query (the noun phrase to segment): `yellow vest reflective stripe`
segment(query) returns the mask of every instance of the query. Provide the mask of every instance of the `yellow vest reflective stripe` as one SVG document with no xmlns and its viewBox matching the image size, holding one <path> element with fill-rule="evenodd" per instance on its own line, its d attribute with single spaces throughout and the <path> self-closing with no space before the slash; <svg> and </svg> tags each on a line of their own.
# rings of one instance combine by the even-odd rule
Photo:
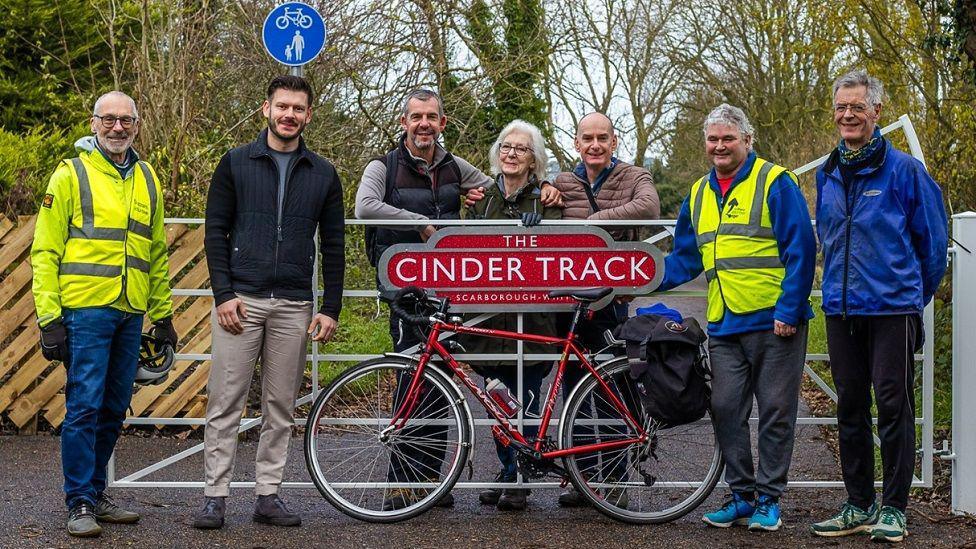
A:
<svg viewBox="0 0 976 549">
<path fill-rule="evenodd" d="M 710 190 L 707 176 L 700 179 L 692 186 L 690 206 L 692 223 L 708 283 L 708 297 L 707 318 L 709 322 L 720 322 L 726 308 L 737 314 L 745 314 L 774 307 L 781 293 L 781 284 L 786 272 L 779 258 L 779 248 L 772 230 L 767 201 L 770 186 L 786 169 L 757 157 L 749 175 L 728 191 L 721 212 L 715 193 Z"/>
<path fill-rule="evenodd" d="M 123 204 L 115 188 L 116 182 L 95 169 L 89 170 L 81 158 L 72 158 L 71 162 L 77 184 L 72 190 L 80 215 L 72 215 L 63 257 L 59 266 L 58 279 L 63 307 L 84 307 L 108 305 L 114 302 L 124 294 L 129 304 L 136 310 L 145 311 L 148 305 L 152 234 L 152 220 L 157 207 L 158 197 L 154 179 L 148 165 L 141 161 L 131 175 L 133 179 L 128 204 Z"/>
</svg>

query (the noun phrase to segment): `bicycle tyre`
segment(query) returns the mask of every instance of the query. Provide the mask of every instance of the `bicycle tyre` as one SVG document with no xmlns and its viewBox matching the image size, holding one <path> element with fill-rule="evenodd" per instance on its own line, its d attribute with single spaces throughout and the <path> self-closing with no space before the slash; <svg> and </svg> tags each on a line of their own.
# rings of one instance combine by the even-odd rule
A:
<svg viewBox="0 0 976 549">
<path fill-rule="evenodd" d="M 397 430 L 397 440 L 382 440 L 381 431 L 389 425 L 392 411 L 396 405 L 398 380 L 406 386 L 417 362 L 405 358 L 382 357 L 360 363 L 342 373 L 319 394 L 310 411 L 304 440 L 305 460 L 310 477 L 321 495 L 341 512 L 362 521 L 378 523 L 392 523 L 415 517 L 430 509 L 451 490 L 463 471 L 471 445 L 471 427 L 470 414 L 456 386 L 443 373 L 429 366 L 423 371 L 426 394 L 417 401 L 420 413 L 412 414 L 405 428 Z M 435 466 L 439 474 L 434 480 L 431 467 L 410 465 L 418 456 L 435 454 L 441 444 L 424 424 L 425 414 L 437 414 L 436 419 L 447 425 L 443 446 L 444 460 Z M 388 487 L 394 454 L 404 468 L 409 467 L 402 484 L 423 483 L 423 486 Z M 405 507 L 384 511 L 385 500 L 398 489 Z M 364 458 L 349 463 L 358 456 Z"/>
<path fill-rule="evenodd" d="M 672 521 L 692 511 L 708 497 L 720 479 L 723 471 L 723 460 L 710 420 L 671 428 L 659 427 L 649 442 L 629 446 L 623 449 L 564 457 L 564 466 L 574 487 L 603 514 L 620 521 L 637 524 L 656 524 Z M 611 414 L 619 416 L 601 391 L 594 376 L 588 374 L 579 382 L 566 402 L 560 424 L 560 442 L 563 449 L 599 441 L 604 442 L 631 436 L 623 427 L 623 419 L 612 420 Z M 629 386 L 629 365 L 626 358 L 616 358 L 598 366 L 598 373 L 629 407 L 640 407 L 639 400 L 622 394 Z M 633 466 L 645 463 L 656 468 L 653 472 L 669 477 L 663 483 L 657 475 L 649 486 L 645 477 Z M 656 424 L 639 410 L 631 410 L 648 431 Z M 667 465 L 680 471 L 667 471 L 661 467 L 661 455 L 671 458 Z M 604 424 L 589 428 L 597 419 Z"/>
</svg>

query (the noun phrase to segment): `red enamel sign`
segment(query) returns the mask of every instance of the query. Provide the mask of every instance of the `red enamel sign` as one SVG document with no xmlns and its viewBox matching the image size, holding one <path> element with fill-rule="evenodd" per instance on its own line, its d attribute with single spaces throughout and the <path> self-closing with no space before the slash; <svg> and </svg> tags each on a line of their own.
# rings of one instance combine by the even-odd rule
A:
<svg viewBox="0 0 976 549">
<path fill-rule="evenodd" d="M 450 297 L 454 310 L 487 311 L 528 311 L 567 310 L 574 302 L 568 298 L 550 299 L 547 292 L 554 289 L 612 287 L 615 292 L 594 306 L 601 307 L 616 295 L 649 293 L 658 286 L 663 275 L 663 255 L 655 246 L 642 242 L 615 242 L 604 230 L 594 227 L 452 227 L 439 230 L 427 243 L 394 245 L 380 257 L 378 272 L 383 288 L 393 290 L 409 286 L 418 286 L 442 297 Z"/>
</svg>

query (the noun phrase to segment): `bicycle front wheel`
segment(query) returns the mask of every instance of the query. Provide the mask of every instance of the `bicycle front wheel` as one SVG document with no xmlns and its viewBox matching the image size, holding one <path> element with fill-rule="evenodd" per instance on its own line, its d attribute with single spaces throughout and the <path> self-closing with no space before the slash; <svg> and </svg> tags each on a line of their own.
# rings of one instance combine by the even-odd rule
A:
<svg viewBox="0 0 976 549">
<path fill-rule="evenodd" d="M 650 436 L 646 443 L 635 443 L 622 448 L 565 456 L 564 461 L 572 483 L 600 512 L 620 521 L 642 524 L 662 523 L 677 519 L 697 507 L 713 490 L 722 473 L 722 458 L 709 418 L 695 423 L 673 427 L 659 425 L 643 411 L 629 379 L 629 366 L 625 358 L 608 361 L 597 371 L 616 397 L 627 405 L 630 412 Z M 561 447 L 565 449 L 592 444 L 622 441 L 636 436 L 599 384 L 596 377 L 588 374 L 578 385 L 568 400 L 560 424 Z"/>
<path fill-rule="evenodd" d="M 384 357 L 360 363 L 342 374 L 319 395 L 312 407 L 307 424 L 304 444 L 306 463 L 313 482 L 323 496 L 343 513 L 364 521 L 388 523 L 408 519 L 428 510 L 450 491 L 462 472 L 470 446 L 470 427 L 468 413 L 451 381 L 431 366 L 425 368 L 413 405 L 405 405 L 411 410 L 404 423 L 391 426 L 394 415 L 407 400 L 408 389 L 416 374 L 415 363 L 406 359 Z"/>
</svg>

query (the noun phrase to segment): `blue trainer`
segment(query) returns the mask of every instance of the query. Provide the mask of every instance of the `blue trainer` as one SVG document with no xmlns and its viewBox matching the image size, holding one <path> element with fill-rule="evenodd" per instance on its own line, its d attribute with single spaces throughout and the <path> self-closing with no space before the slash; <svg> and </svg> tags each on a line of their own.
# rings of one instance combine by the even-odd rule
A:
<svg viewBox="0 0 976 549">
<path fill-rule="evenodd" d="M 731 496 L 723 505 L 720 509 L 703 515 L 702 521 L 714 527 L 725 528 L 735 525 L 743 526 L 749 524 L 750 518 L 754 513 L 754 506 L 752 502 L 743 498 L 741 493 L 737 492 L 733 492 Z"/>
<path fill-rule="evenodd" d="M 781 514 L 778 499 L 767 495 L 760 495 L 756 506 L 748 527 L 750 531 L 777 531 L 782 525 Z"/>
</svg>

